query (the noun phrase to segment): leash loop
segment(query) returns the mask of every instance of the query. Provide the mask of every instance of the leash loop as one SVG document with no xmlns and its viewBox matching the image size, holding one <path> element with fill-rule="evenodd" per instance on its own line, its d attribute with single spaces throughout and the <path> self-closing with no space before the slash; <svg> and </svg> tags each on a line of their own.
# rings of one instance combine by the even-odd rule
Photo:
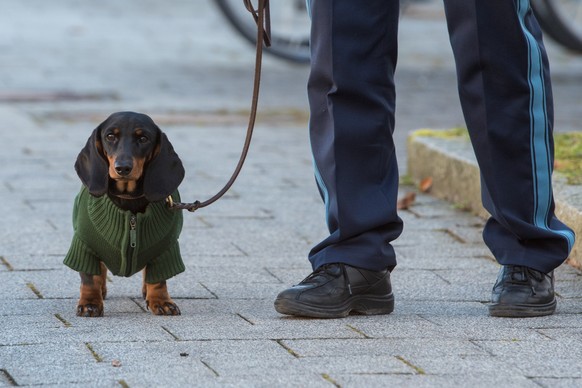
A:
<svg viewBox="0 0 582 388">
<path fill-rule="evenodd" d="M 270 37 L 271 33 L 270 14 L 270 9 L 269 0 L 265 0 L 264 2 L 259 1 L 259 9 L 257 10 L 253 7 L 252 0 L 243 0 L 244 4 L 246 8 L 252 15 L 257 25 L 258 29 L 262 29 L 262 39 L 257 39 L 257 43 L 263 41 L 266 47 L 271 47 L 271 41 Z M 260 18 L 259 12 L 262 10 L 264 13 L 264 17 Z"/>
<path fill-rule="evenodd" d="M 262 61 L 263 44 L 267 47 L 271 46 L 270 29 L 270 21 L 269 0 L 258 0 L 258 8 L 255 9 L 251 0 L 243 0 L 245 7 L 252 15 L 257 25 L 256 53 L 253 92 L 248 124 L 245 141 L 238 163 L 231 177 L 222 189 L 208 200 L 202 202 L 197 200 L 191 203 L 174 202 L 169 196 L 166 200 L 170 209 L 179 210 L 186 210 L 193 212 L 200 208 L 205 207 L 213 203 L 224 195 L 230 188 L 237 178 L 241 170 L 249 150 L 256 118 L 259 93 Z"/>
</svg>

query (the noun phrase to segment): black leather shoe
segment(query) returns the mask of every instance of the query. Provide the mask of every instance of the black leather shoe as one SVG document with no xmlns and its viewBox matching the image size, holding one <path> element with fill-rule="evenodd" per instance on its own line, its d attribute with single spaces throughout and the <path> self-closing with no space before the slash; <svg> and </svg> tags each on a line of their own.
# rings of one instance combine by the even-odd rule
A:
<svg viewBox="0 0 582 388">
<path fill-rule="evenodd" d="M 274 302 L 276 311 L 282 314 L 321 318 L 339 318 L 348 316 L 352 312 L 370 315 L 391 313 L 394 308 L 394 299 L 391 287 L 389 270 L 373 271 L 356 268 L 342 263 L 326 264 L 319 268 L 297 285 L 281 292 Z"/>
<path fill-rule="evenodd" d="M 554 293 L 554 280 L 553 271 L 547 274 L 528 267 L 515 265 L 508 265 L 501 268 L 492 292 L 492 303 L 489 307 L 489 312 L 491 316 L 503 317 L 531 317 L 549 315 L 554 313 L 556 306 L 556 301 Z"/>
</svg>

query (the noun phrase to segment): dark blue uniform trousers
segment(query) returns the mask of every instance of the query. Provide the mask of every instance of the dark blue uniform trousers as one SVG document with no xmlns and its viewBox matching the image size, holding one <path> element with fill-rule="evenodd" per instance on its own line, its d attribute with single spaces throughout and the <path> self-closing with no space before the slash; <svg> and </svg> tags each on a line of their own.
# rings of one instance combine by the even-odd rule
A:
<svg viewBox="0 0 582 388">
<path fill-rule="evenodd" d="M 457 71 L 460 100 L 481 173 L 483 205 L 492 214 L 483 231 L 484 240 L 500 264 L 522 265 L 548 273 L 567 258 L 574 241 L 574 233 L 555 217 L 551 180 L 553 165 L 553 106 L 548 63 L 539 27 L 531 11 L 528 0 L 444 0 L 446 15 Z M 393 139 L 395 101 L 394 74 L 397 58 L 398 0 L 311 0 L 309 6 L 312 19 L 312 64 L 308 87 L 311 114 L 310 135 L 317 183 L 325 203 L 326 219 L 330 235 L 311 250 L 309 257 L 314 269 L 327 263 L 340 262 L 367 269 L 378 270 L 397 265 L 392 243 L 400 234 L 403 226 L 396 210 L 398 181 L 398 172 Z"/>
</svg>

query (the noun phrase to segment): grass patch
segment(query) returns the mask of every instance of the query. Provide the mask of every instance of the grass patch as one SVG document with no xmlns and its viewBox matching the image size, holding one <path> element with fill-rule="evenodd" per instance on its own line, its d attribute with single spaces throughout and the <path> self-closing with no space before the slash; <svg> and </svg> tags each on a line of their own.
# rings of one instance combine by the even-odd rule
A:
<svg viewBox="0 0 582 388">
<path fill-rule="evenodd" d="M 566 178 L 567 183 L 571 185 L 582 185 L 582 132 L 570 132 L 566 133 L 554 133 L 555 154 L 554 169 Z M 445 130 L 421 129 L 413 132 L 412 136 L 429 137 L 448 139 L 458 138 L 462 137 L 468 139 L 468 132 L 466 128 L 459 127 Z"/>
<path fill-rule="evenodd" d="M 450 139 L 454 138 L 463 137 L 469 140 L 469 137 L 467 129 L 463 127 L 458 127 L 444 130 L 426 129 L 420 129 L 413 132 L 412 136 L 415 137 L 419 136 L 422 137 L 430 137 L 446 139 Z"/>
<path fill-rule="evenodd" d="M 407 174 L 405 175 L 403 175 L 399 176 L 399 185 L 402 186 L 414 186 L 415 184 L 413 177 Z"/>
<path fill-rule="evenodd" d="M 575 185 L 582 185 L 582 132 L 570 132 L 568 133 L 560 133 L 554 135 L 555 151 L 555 159 L 554 166 L 555 170 L 559 172 L 566 177 L 568 184 Z"/>
</svg>

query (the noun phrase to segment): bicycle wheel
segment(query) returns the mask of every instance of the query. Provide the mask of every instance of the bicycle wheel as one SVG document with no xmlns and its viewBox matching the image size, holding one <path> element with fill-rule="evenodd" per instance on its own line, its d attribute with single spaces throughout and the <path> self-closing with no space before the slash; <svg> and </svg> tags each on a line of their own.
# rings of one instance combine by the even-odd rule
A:
<svg viewBox="0 0 582 388">
<path fill-rule="evenodd" d="M 540 25 L 547 34 L 558 43 L 567 48 L 578 52 L 582 52 L 582 0 L 531 0 L 532 7 Z"/>
<path fill-rule="evenodd" d="M 271 26 L 271 47 L 265 49 L 266 52 L 284 59 L 299 63 L 308 63 L 310 59 L 309 45 L 310 21 L 306 7 L 305 0 L 270 0 Z M 235 29 L 250 43 L 255 44 L 257 27 L 252 17 L 245 8 L 242 0 L 215 0 L 219 9 Z"/>
</svg>

